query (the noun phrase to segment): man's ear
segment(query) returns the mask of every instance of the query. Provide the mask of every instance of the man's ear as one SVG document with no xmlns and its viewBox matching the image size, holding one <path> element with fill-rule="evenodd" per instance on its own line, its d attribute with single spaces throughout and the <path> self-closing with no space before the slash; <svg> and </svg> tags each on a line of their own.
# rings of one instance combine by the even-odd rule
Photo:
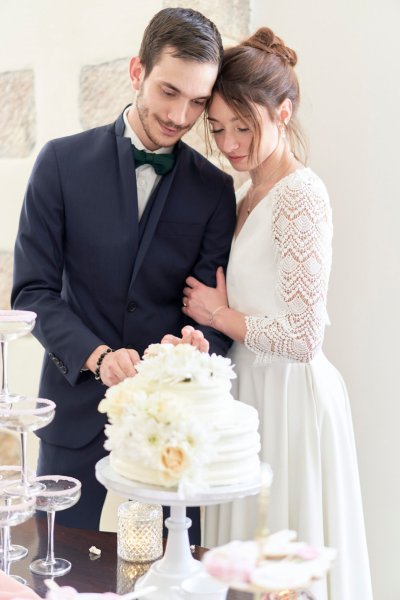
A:
<svg viewBox="0 0 400 600">
<path fill-rule="evenodd" d="M 133 88 L 137 91 L 139 90 L 144 79 L 145 74 L 145 70 L 143 65 L 139 57 L 133 57 L 130 62 L 129 73 L 130 71 L 130 76 Z"/>
</svg>

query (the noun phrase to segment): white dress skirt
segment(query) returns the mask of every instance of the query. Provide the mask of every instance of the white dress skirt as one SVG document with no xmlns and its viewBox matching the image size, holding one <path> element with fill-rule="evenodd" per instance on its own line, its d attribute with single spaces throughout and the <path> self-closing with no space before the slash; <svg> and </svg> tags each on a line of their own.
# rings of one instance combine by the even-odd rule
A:
<svg viewBox="0 0 400 600">
<path fill-rule="evenodd" d="M 261 460 L 270 464 L 273 474 L 268 513 L 268 527 L 271 533 L 284 528 L 298 531 L 298 539 L 316 546 L 329 546 L 338 549 L 337 561 L 327 579 L 316 583 L 311 590 L 318 600 L 372 600 L 372 594 L 355 444 L 348 395 L 341 375 L 327 359 L 321 349 L 325 326 L 327 322 L 326 297 L 331 261 L 332 226 L 329 199 L 323 183 L 309 168 L 301 169 L 281 180 L 253 210 L 232 245 L 227 276 L 229 306 L 246 314 L 247 333 L 244 344 L 234 343 L 229 353 L 238 377 L 233 383 L 234 397 L 255 407 L 260 412 Z M 235 539 L 252 539 L 257 523 L 257 496 L 206 509 L 203 545 L 213 547 Z M 249 181 L 238 192 L 238 201 L 246 193 Z"/>
</svg>

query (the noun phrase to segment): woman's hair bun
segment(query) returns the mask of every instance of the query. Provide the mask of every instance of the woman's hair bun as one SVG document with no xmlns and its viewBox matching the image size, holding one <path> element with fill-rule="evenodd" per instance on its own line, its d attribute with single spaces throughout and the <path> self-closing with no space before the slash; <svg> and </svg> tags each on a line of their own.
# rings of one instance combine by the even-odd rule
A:
<svg viewBox="0 0 400 600">
<path fill-rule="evenodd" d="M 252 36 L 245 41 L 242 45 L 252 47 L 276 56 L 287 62 L 287 63 L 293 67 L 297 64 L 297 55 L 295 51 L 285 45 L 282 39 L 275 35 L 271 29 L 266 27 L 262 27 L 255 32 Z"/>
</svg>

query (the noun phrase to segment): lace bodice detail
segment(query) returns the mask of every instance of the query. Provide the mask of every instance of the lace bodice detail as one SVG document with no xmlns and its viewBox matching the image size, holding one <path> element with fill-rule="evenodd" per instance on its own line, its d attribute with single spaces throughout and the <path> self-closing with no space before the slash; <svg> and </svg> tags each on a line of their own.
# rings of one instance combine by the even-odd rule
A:
<svg viewBox="0 0 400 600">
<path fill-rule="evenodd" d="M 246 334 L 244 342 L 247 348 L 256 353 L 258 361 L 265 362 L 277 357 L 294 361 L 307 362 L 311 360 L 315 352 L 322 344 L 325 325 L 327 321 L 326 302 L 328 282 L 331 265 L 332 220 L 328 194 L 322 181 L 309 169 L 301 169 L 279 181 L 269 193 L 272 197 L 272 232 L 278 268 L 278 283 L 276 291 L 285 308 L 279 315 L 246 316 Z"/>
</svg>

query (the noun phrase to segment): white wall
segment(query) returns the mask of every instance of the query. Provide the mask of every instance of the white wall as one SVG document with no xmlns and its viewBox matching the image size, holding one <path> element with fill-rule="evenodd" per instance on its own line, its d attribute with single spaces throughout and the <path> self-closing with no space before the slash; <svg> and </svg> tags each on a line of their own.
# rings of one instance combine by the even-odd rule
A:
<svg viewBox="0 0 400 600">
<path fill-rule="evenodd" d="M 398 384 L 400 319 L 397 301 L 400 296 L 400 237 L 398 233 L 400 217 L 398 182 L 398 159 L 400 83 L 398 75 L 400 4 L 397 0 L 352 0 L 318 0 L 254 2 L 253 29 L 267 24 L 299 53 L 298 71 L 303 91 L 303 119 L 311 147 L 311 165 L 324 179 L 330 192 L 334 217 L 334 258 L 328 305 L 332 326 L 327 330 L 325 351 L 343 375 L 349 388 L 357 444 L 375 599 L 396 600 L 400 597 L 400 579 L 398 571 L 400 526 L 399 509 L 400 505 L 398 424 L 400 419 L 400 393 Z"/>
<path fill-rule="evenodd" d="M 149 20 L 162 6 L 161 0 L 146 2 L 138 0 L 37 0 L 0 0 L 0 72 L 26 68 L 35 70 L 35 93 L 37 120 L 36 146 L 31 156 L 25 159 L 0 159 L 0 250 L 11 249 L 14 244 L 23 193 L 36 155 L 45 142 L 54 137 L 75 133 L 81 129 L 78 117 L 79 72 L 82 66 L 134 55 L 138 51 L 142 33 Z"/>
<path fill-rule="evenodd" d="M 397 574 L 400 494 L 399 477 L 400 457 L 397 431 L 400 414 L 397 379 L 398 361 L 397 340 L 400 332 L 397 299 L 400 294 L 398 258 L 400 254 L 397 178 L 397 143 L 400 138 L 398 111 L 400 92 L 397 64 L 400 53 L 400 3 L 396 0 L 381 0 L 379 5 L 371 0 L 301 0 L 253 0 L 253 29 L 263 24 L 269 25 L 299 52 L 298 70 L 303 90 L 303 122 L 311 144 L 311 165 L 324 179 L 330 192 L 334 213 L 334 259 L 328 307 L 333 325 L 327 331 L 325 350 L 345 377 L 351 398 L 358 452 L 374 587 L 376 600 L 398 600 L 400 596 L 400 578 Z M 86 62 L 99 62 L 130 55 L 136 51 L 144 26 L 162 4 L 160 0 L 145 3 L 140 0 L 0 0 L 0 71 L 34 67 L 37 79 L 36 98 L 38 116 L 36 149 L 28 159 L 0 160 L 0 249 L 13 249 L 23 191 L 37 151 L 48 138 L 80 130 L 76 110 L 79 67 Z M 12 381 L 20 387 L 35 388 L 40 361 L 40 351 L 35 341 L 26 339 L 10 353 Z M 108 511 L 106 529 L 111 528 L 115 510 L 114 504 Z"/>
</svg>

